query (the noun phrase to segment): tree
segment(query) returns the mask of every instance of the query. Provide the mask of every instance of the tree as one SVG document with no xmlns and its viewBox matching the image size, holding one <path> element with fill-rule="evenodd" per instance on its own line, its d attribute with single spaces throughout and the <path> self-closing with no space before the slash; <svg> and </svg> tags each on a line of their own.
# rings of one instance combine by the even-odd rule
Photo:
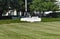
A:
<svg viewBox="0 0 60 39">
<path fill-rule="evenodd" d="M 0 0 L 0 20 L 2 18 L 2 14 L 4 10 L 4 8 L 5 0 Z"/>
<path fill-rule="evenodd" d="M 0 0 L 0 19 L 2 17 L 2 13 L 9 11 L 10 9 L 14 10 L 15 8 L 18 12 L 20 9 L 20 5 L 18 0 Z M 10 7 L 12 8 L 9 8 Z"/>
<path fill-rule="evenodd" d="M 56 0 L 33 0 L 31 5 L 30 6 L 30 10 L 32 11 L 36 10 L 37 11 L 53 11 L 58 10 L 58 7 L 55 3 Z"/>
<path fill-rule="evenodd" d="M 19 1 L 20 9 L 23 13 L 25 10 L 25 0 L 17 0 Z"/>
</svg>

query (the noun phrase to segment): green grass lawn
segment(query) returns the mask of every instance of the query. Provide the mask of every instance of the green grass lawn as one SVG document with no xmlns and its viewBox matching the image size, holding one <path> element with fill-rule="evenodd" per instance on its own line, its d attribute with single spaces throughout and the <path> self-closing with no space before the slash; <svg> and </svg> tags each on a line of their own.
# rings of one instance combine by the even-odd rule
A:
<svg viewBox="0 0 60 39">
<path fill-rule="evenodd" d="M 0 24 L 0 39 L 60 39 L 60 22 L 41 22 L 39 23 L 18 23 L 4 24 Z"/>
</svg>

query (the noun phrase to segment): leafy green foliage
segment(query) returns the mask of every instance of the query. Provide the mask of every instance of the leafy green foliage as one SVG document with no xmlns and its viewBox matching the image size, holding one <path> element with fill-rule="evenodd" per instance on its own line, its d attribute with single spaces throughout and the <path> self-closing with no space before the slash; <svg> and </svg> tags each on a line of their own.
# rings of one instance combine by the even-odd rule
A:
<svg viewBox="0 0 60 39">
<path fill-rule="evenodd" d="M 38 1 L 34 0 L 33 0 L 31 5 L 30 6 L 30 10 L 34 10 L 32 11 L 36 10 L 41 11 L 53 11 L 58 10 L 58 6 L 55 4 L 54 3 L 55 0 L 52 2 L 52 0 L 47 0 L 49 1 L 45 0 L 36 0 Z"/>
<path fill-rule="evenodd" d="M 18 0 L 19 2 L 21 12 L 22 11 L 24 11 L 25 5 L 24 4 L 24 0 Z"/>
<path fill-rule="evenodd" d="M 42 18 L 42 22 L 51 22 L 60 21 L 60 18 Z"/>
</svg>

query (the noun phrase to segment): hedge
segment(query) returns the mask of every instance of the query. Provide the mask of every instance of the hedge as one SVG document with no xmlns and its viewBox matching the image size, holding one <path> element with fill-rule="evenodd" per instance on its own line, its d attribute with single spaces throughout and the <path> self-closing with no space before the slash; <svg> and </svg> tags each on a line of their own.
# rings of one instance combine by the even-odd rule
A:
<svg viewBox="0 0 60 39">
<path fill-rule="evenodd" d="M 42 22 L 51 22 L 60 21 L 60 18 L 42 18 Z"/>
</svg>

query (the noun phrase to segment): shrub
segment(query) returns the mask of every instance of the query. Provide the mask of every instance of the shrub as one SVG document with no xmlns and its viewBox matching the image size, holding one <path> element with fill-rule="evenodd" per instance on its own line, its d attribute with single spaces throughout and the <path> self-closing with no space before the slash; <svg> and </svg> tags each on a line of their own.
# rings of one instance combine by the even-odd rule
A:
<svg viewBox="0 0 60 39">
<path fill-rule="evenodd" d="M 42 22 L 49 22 L 60 21 L 60 18 L 42 18 Z"/>
</svg>

